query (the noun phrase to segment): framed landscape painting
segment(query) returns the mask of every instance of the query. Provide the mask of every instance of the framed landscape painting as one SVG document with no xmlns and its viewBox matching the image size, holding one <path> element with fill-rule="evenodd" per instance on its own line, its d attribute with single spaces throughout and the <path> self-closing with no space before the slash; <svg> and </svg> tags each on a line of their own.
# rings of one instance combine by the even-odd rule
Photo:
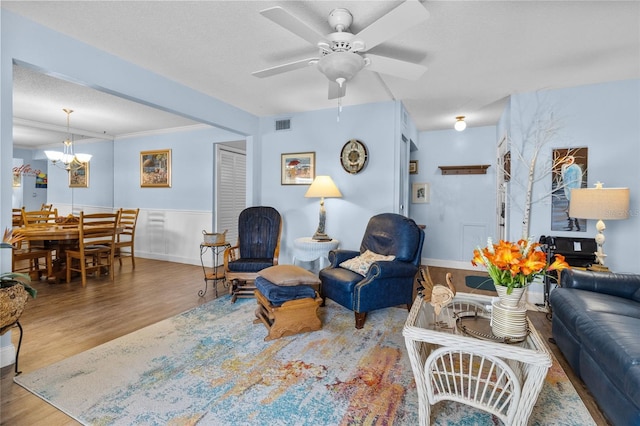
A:
<svg viewBox="0 0 640 426">
<path fill-rule="evenodd" d="M 77 167 L 71 169 L 68 174 L 69 183 L 69 187 L 74 188 L 89 188 L 89 162 L 86 163 L 82 163 Z"/>
<path fill-rule="evenodd" d="M 140 151 L 140 187 L 171 187 L 171 149 L 166 150 L 148 151 Z"/>
<path fill-rule="evenodd" d="M 281 154 L 281 185 L 310 185 L 315 177 L 315 152 L 307 152 L 305 153 L 295 153 Z"/>
</svg>

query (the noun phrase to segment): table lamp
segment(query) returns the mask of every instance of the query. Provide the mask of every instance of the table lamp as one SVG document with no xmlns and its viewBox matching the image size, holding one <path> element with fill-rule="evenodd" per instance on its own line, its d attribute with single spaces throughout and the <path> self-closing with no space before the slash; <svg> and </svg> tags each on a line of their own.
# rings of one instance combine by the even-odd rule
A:
<svg viewBox="0 0 640 426">
<path fill-rule="evenodd" d="M 320 204 L 319 223 L 317 230 L 312 238 L 319 241 L 327 241 L 332 239 L 325 233 L 326 214 L 326 210 L 324 206 L 324 198 L 327 197 L 341 198 L 342 195 L 330 176 L 317 176 L 314 180 L 305 194 L 305 197 L 310 198 L 321 198 Z"/>
<path fill-rule="evenodd" d="M 596 258 L 599 265 L 593 265 L 591 269 L 605 271 L 609 269 L 605 266 L 605 255 L 603 251 L 603 247 L 605 240 L 603 231 L 606 228 L 603 220 L 614 220 L 627 219 L 629 216 L 629 188 L 603 188 L 602 182 L 597 182 L 594 188 L 586 188 L 572 189 L 571 194 L 569 212 L 570 217 L 585 219 L 597 219 L 596 227 L 597 233 L 595 239 L 597 245 Z"/>
</svg>

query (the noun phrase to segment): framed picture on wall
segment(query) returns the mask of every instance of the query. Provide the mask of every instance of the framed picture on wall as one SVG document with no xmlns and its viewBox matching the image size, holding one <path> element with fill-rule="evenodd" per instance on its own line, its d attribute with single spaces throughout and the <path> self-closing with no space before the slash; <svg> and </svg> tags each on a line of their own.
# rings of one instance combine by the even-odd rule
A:
<svg viewBox="0 0 640 426">
<path fill-rule="evenodd" d="M 307 152 L 303 153 L 293 153 L 281 154 L 281 185 L 310 185 L 313 181 L 315 177 L 315 152 Z"/>
<path fill-rule="evenodd" d="M 73 166 L 68 173 L 69 187 L 74 188 L 89 188 L 89 162 L 85 163 L 80 163 L 77 167 Z M 74 165 L 76 164 L 74 161 Z"/>
<path fill-rule="evenodd" d="M 13 176 L 12 186 L 15 187 L 20 187 L 21 185 L 21 178 L 22 176 L 20 172 L 16 172 L 14 167 Z"/>
<path fill-rule="evenodd" d="M 165 150 L 149 151 L 140 151 L 140 187 L 171 187 L 171 152 L 170 148 Z"/>
<path fill-rule="evenodd" d="M 429 183 L 413 183 L 412 188 L 412 203 L 429 203 L 430 197 L 430 192 Z"/>
<path fill-rule="evenodd" d="M 560 231 L 586 232 L 587 219 L 574 218 L 569 216 L 570 197 L 572 189 L 587 188 L 588 158 L 588 147 L 576 147 L 574 148 L 561 148 L 553 149 L 552 154 L 552 174 L 551 231 Z"/>
<path fill-rule="evenodd" d="M 409 165 L 409 174 L 418 174 L 418 160 L 410 160 Z"/>
</svg>

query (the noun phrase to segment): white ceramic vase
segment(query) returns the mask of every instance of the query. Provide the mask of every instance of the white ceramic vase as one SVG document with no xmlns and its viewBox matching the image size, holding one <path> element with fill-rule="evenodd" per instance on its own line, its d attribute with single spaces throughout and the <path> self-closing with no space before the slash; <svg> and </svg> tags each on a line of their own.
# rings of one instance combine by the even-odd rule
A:
<svg viewBox="0 0 640 426">
<path fill-rule="evenodd" d="M 507 293 L 508 288 L 505 286 L 494 284 L 500 300 L 501 305 L 506 308 L 517 308 L 519 304 L 523 294 L 526 289 L 525 287 L 521 288 L 514 288 L 509 296 Z"/>
</svg>

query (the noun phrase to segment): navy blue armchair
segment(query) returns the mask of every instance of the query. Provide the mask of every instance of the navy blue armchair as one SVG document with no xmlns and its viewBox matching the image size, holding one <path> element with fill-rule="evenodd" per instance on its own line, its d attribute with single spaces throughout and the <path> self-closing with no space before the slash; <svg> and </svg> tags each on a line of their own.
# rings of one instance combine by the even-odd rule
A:
<svg viewBox="0 0 640 426">
<path fill-rule="evenodd" d="M 246 284 L 253 283 L 261 270 L 278 264 L 282 226 L 282 221 L 280 213 L 274 207 L 260 206 L 245 208 L 240 214 L 238 220 L 238 241 L 236 245 L 225 250 L 224 255 L 225 280 L 231 284 L 232 302 L 238 297 L 254 297 L 255 286 Z"/>
<path fill-rule="evenodd" d="M 367 312 L 384 308 L 405 304 L 410 310 L 412 302 L 415 276 L 419 270 L 424 239 L 424 231 L 418 227 L 414 221 L 401 215 L 390 213 L 384 213 L 372 217 L 367 226 L 359 251 L 351 250 L 334 250 L 329 253 L 330 265 L 320 271 L 321 287 L 321 295 L 324 301 L 328 298 L 355 312 L 355 326 L 358 330 L 364 326 Z M 395 260 L 381 260 L 372 262 L 365 275 L 339 266 L 345 261 L 364 254 L 368 251 L 381 255 L 395 256 Z"/>
</svg>

